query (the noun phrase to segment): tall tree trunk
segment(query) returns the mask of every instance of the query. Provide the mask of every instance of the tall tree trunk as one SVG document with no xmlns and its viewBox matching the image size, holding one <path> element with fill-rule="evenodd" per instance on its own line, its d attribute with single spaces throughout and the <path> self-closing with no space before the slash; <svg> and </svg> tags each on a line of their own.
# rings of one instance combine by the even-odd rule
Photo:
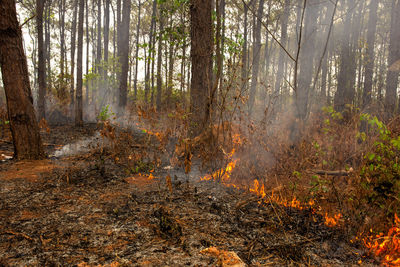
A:
<svg viewBox="0 0 400 267">
<path fill-rule="evenodd" d="M 259 3 L 257 14 L 256 23 L 254 29 L 254 40 L 253 49 L 252 74 L 251 85 L 249 99 L 249 116 L 253 115 L 252 114 L 255 103 L 255 99 L 258 81 L 259 67 L 260 63 L 261 41 L 261 23 L 263 15 L 264 4 L 264 0 L 260 0 Z"/>
<path fill-rule="evenodd" d="M 51 88 L 52 84 L 51 67 L 51 35 L 50 31 L 51 17 L 51 6 L 52 0 L 48 0 L 44 3 L 46 3 L 45 8 L 45 15 L 46 13 L 45 20 L 45 39 L 44 43 L 45 49 L 45 54 L 47 66 L 46 68 L 47 74 L 46 81 L 47 79 L 47 88 Z"/>
<path fill-rule="evenodd" d="M 17 19 L 15 1 L 11 0 L 0 0 L 0 64 L 3 83 L 6 95 L 8 116 L 13 139 L 14 151 L 14 157 L 17 159 L 40 159 L 45 157 L 40 136 L 39 128 L 36 120 L 31 91 L 26 57 L 24 53 L 22 35 L 21 29 Z"/>
<path fill-rule="evenodd" d="M 373 77 L 375 50 L 375 38 L 377 23 L 377 12 L 379 4 L 379 0 L 374 0 L 370 2 L 369 9 L 368 29 L 367 40 L 367 44 L 366 53 L 367 55 L 365 67 L 365 78 L 363 94 L 363 99 L 362 103 L 364 108 L 369 107 L 371 100 Z"/>
<path fill-rule="evenodd" d="M 154 75 L 155 67 L 155 51 L 156 37 L 155 39 L 156 31 L 156 25 L 157 5 L 157 0 L 154 0 L 153 3 L 152 13 L 151 26 L 150 32 L 151 32 L 151 58 L 152 58 L 151 63 L 151 106 L 153 106 L 154 102 L 154 83 L 155 79 Z"/>
<path fill-rule="evenodd" d="M 88 1 L 84 1 L 87 3 L 85 3 L 86 13 L 85 12 L 86 20 L 86 75 L 90 74 L 89 73 L 89 56 L 90 58 L 89 49 L 90 45 L 89 32 L 89 14 Z M 86 83 L 86 93 L 85 102 L 86 106 L 89 105 L 89 91 L 91 87 L 92 81 L 87 80 Z"/>
<path fill-rule="evenodd" d="M 139 39 L 140 33 L 141 15 L 141 0 L 139 0 L 138 7 L 138 21 L 136 31 L 136 38 L 135 57 L 135 65 L 134 84 L 134 98 L 136 102 L 137 94 L 137 89 L 138 71 L 138 65 L 139 57 L 138 59 L 139 49 Z M 150 33 L 152 30 L 153 24 L 152 26 L 151 24 L 151 28 Z M 152 20 L 152 25 L 153 23 L 153 18 Z M 147 100 L 146 98 L 145 103 Z"/>
<path fill-rule="evenodd" d="M 60 88 L 59 97 L 64 100 L 66 94 L 64 85 L 64 81 L 65 61 L 65 10 L 65 1 L 67 0 L 59 0 L 59 10 L 60 30 Z"/>
<path fill-rule="evenodd" d="M 348 11 L 346 15 L 344 26 L 344 31 L 341 42 L 341 51 L 340 58 L 341 56 L 338 78 L 337 89 L 334 100 L 334 105 L 336 110 L 341 112 L 345 110 L 347 105 L 351 105 L 353 103 L 355 94 L 355 87 L 356 67 L 355 48 L 353 44 L 353 40 L 351 34 L 352 29 L 354 29 L 355 20 L 352 21 L 352 16 L 354 15 L 354 11 L 355 0 L 348 0 Z"/>
<path fill-rule="evenodd" d="M 152 52 L 152 46 L 151 48 L 152 38 L 154 38 L 153 33 L 153 29 L 151 26 L 149 34 L 149 42 L 150 46 L 148 48 L 148 57 L 145 58 L 145 103 L 148 103 L 148 97 L 150 90 L 150 66 L 151 61 L 150 56 Z M 145 50 L 145 54 L 146 56 L 146 52 Z M 153 25 L 153 20 L 152 23 Z M 154 6 L 153 7 L 154 9 Z"/>
<path fill-rule="evenodd" d="M 104 15 L 104 63 L 103 75 L 102 73 L 103 81 L 105 86 L 105 90 L 108 90 L 108 71 L 109 65 L 108 67 L 109 51 L 109 46 L 110 16 L 110 0 L 105 0 Z"/>
<path fill-rule="evenodd" d="M 79 7 L 78 30 L 78 42 L 77 65 L 77 83 L 76 94 L 75 117 L 75 123 L 78 127 L 83 125 L 82 98 L 82 80 L 83 70 L 82 66 L 83 54 L 83 30 L 84 16 L 84 12 L 85 0 L 80 0 L 79 3 Z"/>
<path fill-rule="evenodd" d="M 170 37 L 169 48 L 168 58 L 169 56 L 168 63 L 168 74 L 167 87 L 166 98 L 167 108 L 171 108 L 172 106 L 171 99 L 173 88 L 173 71 L 175 52 L 175 46 L 173 38 L 171 33 Z M 171 25 L 172 27 L 172 22 Z"/>
<path fill-rule="evenodd" d="M 400 30 L 399 32 L 400 24 L 400 0 L 392 0 L 392 9 L 391 18 L 390 37 L 389 50 L 388 65 L 389 67 L 400 58 Z M 386 114 L 386 118 L 390 118 L 394 114 L 396 106 L 397 93 L 398 81 L 399 73 L 394 71 L 389 68 L 387 73 L 386 82 L 385 110 Z"/>
<path fill-rule="evenodd" d="M 123 0 L 123 9 L 122 22 L 120 28 L 121 32 L 117 34 L 121 34 L 121 45 L 118 50 L 119 54 L 119 59 L 121 67 L 121 74 L 119 84 L 120 82 L 119 89 L 119 99 L 118 103 L 119 109 L 119 113 L 122 114 L 122 112 L 126 106 L 127 102 L 127 78 L 129 66 L 129 34 L 130 16 L 131 4 L 130 0 Z"/>
<path fill-rule="evenodd" d="M 248 5 L 244 3 L 244 27 L 243 36 L 244 42 L 243 40 L 242 55 L 242 67 L 241 69 L 242 91 L 247 91 L 248 81 L 248 66 L 247 68 L 248 63 L 247 59 L 248 55 Z"/>
<path fill-rule="evenodd" d="M 71 73 L 70 94 L 70 104 L 71 114 L 74 107 L 75 96 L 74 93 L 74 86 L 75 78 L 74 80 L 75 74 L 75 59 L 76 39 L 76 26 L 77 22 L 78 4 L 78 0 L 74 0 L 74 6 L 72 26 L 71 33 Z"/>
<path fill-rule="evenodd" d="M 223 87 L 224 75 L 224 54 L 225 50 L 224 48 L 225 44 L 226 24 L 226 16 L 225 9 L 226 5 L 225 0 L 221 0 L 220 6 L 222 18 L 222 23 L 221 28 L 222 26 L 221 33 L 221 46 L 220 48 L 221 52 L 221 56 L 219 64 L 220 64 L 220 72 L 221 72 L 219 85 L 220 91 Z"/>
<path fill-rule="evenodd" d="M 284 46 L 286 46 L 287 38 L 287 31 L 289 15 L 290 7 L 290 0 L 285 0 L 284 5 L 284 10 L 283 15 L 281 21 L 281 36 L 280 43 Z M 279 54 L 278 66 L 277 77 L 275 83 L 275 95 L 278 96 L 281 90 L 281 86 L 285 64 L 285 57 L 287 56 L 281 48 Z"/>
<path fill-rule="evenodd" d="M 321 61 L 321 80 L 320 91 L 321 103 L 320 103 L 322 106 L 327 104 L 327 81 L 328 69 L 329 59 L 331 48 L 331 47 L 328 42 L 326 48 L 326 49 L 325 54 L 322 47 L 321 56 L 322 56 Z M 330 38 L 334 25 L 333 22 L 333 17 L 336 12 L 337 4 L 336 2 L 335 6 L 328 2 L 327 5 L 327 9 L 325 13 L 325 18 L 323 23 L 325 27 L 324 32 L 324 37 L 329 38 Z"/>
<path fill-rule="evenodd" d="M 299 63 L 300 69 L 298 79 L 298 85 L 296 95 L 298 118 L 301 120 L 305 120 L 309 110 L 309 97 L 311 84 L 312 80 L 314 59 L 315 55 L 315 47 L 317 26 L 316 22 L 318 18 L 318 0 L 309 0 L 306 7 L 305 16 L 304 30 L 301 45 L 301 52 L 299 58 Z"/>
<path fill-rule="evenodd" d="M 190 5 L 191 39 L 192 78 L 191 79 L 191 121 L 192 123 L 190 131 L 191 136 L 195 136 L 199 134 L 204 130 L 207 123 L 210 122 L 210 103 L 212 103 L 210 92 L 212 80 L 212 50 L 213 46 L 212 23 L 211 15 L 212 9 L 211 0 L 192 0 Z"/>
<path fill-rule="evenodd" d="M 38 110 L 39 120 L 45 118 L 46 109 L 45 106 L 46 84 L 45 56 L 44 52 L 43 27 L 43 18 L 44 4 L 44 0 L 36 0 L 36 15 L 37 13 L 36 19 L 38 39 L 38 82 L 39 86 L 38 103 Z"/>
<path fill-rule="evenodd" d="M 101 77 L 103 76 L 101 64 L 102 56 L 102 40 L 101 36 L 102 28 L 101 24 L 102 16 L 102 10 L 101 6 L 102 0 L 97 0 L 97 13 L 98 11 L 97 18 L 97 34 L 96 57 L 95 64 L 96 62 L 96 67 L 95 69 L 97 74 Z M 104 97 L 102 88 L 101 79 L 97 79 L 96 85 L 97 95 L 99 102 L 102 104 L 104 100 L 103 97 Z"/>
<path fill-rule="evenodd" d="M 157 80 L 156 84 L 157 88 L 156 103 L 157 111 L 161 111 L 162 85 L 162 52 L 163 44 L 162 35 L 164 24 L 162 16 L 160 16 L 159 27 L 159 31 L 157 59 Z"/>
</svg>

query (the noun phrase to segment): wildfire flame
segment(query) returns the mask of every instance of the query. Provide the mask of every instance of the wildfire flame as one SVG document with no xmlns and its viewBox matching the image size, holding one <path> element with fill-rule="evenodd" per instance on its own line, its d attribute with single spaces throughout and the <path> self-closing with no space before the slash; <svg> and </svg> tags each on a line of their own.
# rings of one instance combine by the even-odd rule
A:
<svg viewBox="0 0 400 267">
<path fill-rule="evenodd" d="M 328 216 L 328 215 L 326 212 L 324 217 L 325 219 L 325 225 L 331 227 L 333 227 L 337 225 L 342 216 L 339 212 L 339 214 L 334 214 L 333 217 Z"/>
<path fill-rule="evenodd" d="M 394 223 L 392 227 L 388 231 L 386 235 L 382 233 L 365 238 L 364 241 L 365 247 L 369 249 L 372 254 L 381 259 L 383 266 L 400 266 L 400 220 L 395 213 Z"/>
<path fill-rule="evenodd" d="M 201 178 L 201 181 L 211 181 L 209 180 L 217 181 L 219 180 L 225 184 L 230 180 L 232 171 L 236 166 L 237 160 L 236 160 L 229 162 L 226 167 L 218 170 L 211 174 L 207 174 L 207 175 Z"/>
<path fill-rule="evenodd" d="M 265 203 L 273 202 L 282 206 L 287 207 L 295 208 L 301 210 L 315 206 L 315 201 L 312 199 L 305 204 L 302 203 L 295 197 L 291 200 L 284 199 L 284 198 L 276 194 L 272 190 L 272 193 L 268 195 L 266 193 L 264 184 L 259 182 L 256 178 L 253 182 L 253 185 L 248 188 L 249 192 L 250 192 L 262 198 Z M 201 178 L 202 181 L 210 181 L 210 180 L 222 182 L 225 186 L 243 189 L 243 187 L 233 183 L 230 181 L 232 172 L 236 166 L 238 160 L 234 160 L 229 162 L 226 167 L 218 170 Z M 326 226 L 332 227 L 337 226 L 342 216 L 340 213 L 329 216 L 326 212 L 324 216 Z"/>
</svg>

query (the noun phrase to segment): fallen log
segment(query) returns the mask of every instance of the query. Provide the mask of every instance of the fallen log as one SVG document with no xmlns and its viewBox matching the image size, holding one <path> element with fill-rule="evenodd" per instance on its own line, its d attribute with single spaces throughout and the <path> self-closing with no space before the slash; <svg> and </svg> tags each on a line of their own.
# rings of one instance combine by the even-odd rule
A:
<svg viewBox="0 0 400 267">
<path fill-rule="evenodd" d="M 337 176 L 348 176 L 351 172 L 352 174 L 353 169 L 351 167 L 350 170 L 346 171 L 347 170 L 338 170 L 334 171 L 324 170 L 311 170 L 316 174 L 320 175 Z"/>
</svg>

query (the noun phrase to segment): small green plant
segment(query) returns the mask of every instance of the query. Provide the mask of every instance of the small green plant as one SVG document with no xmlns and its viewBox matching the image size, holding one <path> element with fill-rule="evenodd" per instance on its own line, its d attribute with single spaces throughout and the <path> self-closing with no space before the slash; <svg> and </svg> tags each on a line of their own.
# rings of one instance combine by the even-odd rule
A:
<svg viewBox="0 0 400 267">
<path fill-rule="evenodd" d="M 107 105 L 103 107 L 99 115 L 98 114 L 98 119 L 103 122 L 106 121 L 112 117 L 110 116 L 114 116 L 116 114 L 114 113 L 113 113 L 110 107 L 108 106 L 110 105 Z"/>
<path fill-rule="evenodd" d="M 399 202 L 400 196 L 400 165 L 397 158 L 400 156 L 400 137 L 393 137 L 391 133 L 383 122 L 379 121 L 377 117 L 373 117 L 368 114 L 362 114 L 360 118 L 361 121 L 366 121 L 370 127 L 370 130 L 376 132 L 378 137 L 374 142 L 371 151 L 365 154 L 364 159 L 364 163 L 360 171 L 360 176 L 362 179 L 362 188 L 367 192 L 367 203 L 375 205 L 389 213 L 395 212 L 395 207 L 399 205 L 388 205 L 391 201 Z M 366 133 L 362 132 L 357 135 L 364 141 L 368 138 Z"/>
<path fill-rule="evenodd" d="M 154 169 L 154 163 L 150 162 L 147 163 L 142 161 L 143 160 L 137 160 L 139 161 L 135 161 L 133 165 L 129 168 L 129 172 L 133 174 L 144 173 L 150 172 L 150 171 Z"/>
<path fill-rule="evenodd" d="M 329 181 L 325 179 L 320 178 L 318 175 L 314 175 L 311 177 L 310 184 L 311 188 L 310 189 L 310 193 L 312 194 L 316 194 L 321 193 L 319 192 L 325 193 L 329 192 L 329 186 L 328 188 Z"/>
</svg>

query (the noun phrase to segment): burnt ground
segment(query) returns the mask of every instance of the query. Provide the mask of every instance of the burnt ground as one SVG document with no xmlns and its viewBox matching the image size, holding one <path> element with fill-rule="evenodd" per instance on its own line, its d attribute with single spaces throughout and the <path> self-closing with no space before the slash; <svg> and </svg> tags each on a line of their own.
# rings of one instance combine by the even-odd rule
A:
<svg viewBox="0 0 400 267">
<path fill-rule="evenodd" d="M 199 182 L 200 172 L 195 170 L 188 178 L 182 168 L 166 169 L 166 162 L 154 170 L 155 179 L 149 179 L 147 175 L 132 174 L 110 157 L 99 156 L 99 147 L 93 147 L 73 155 L 31 162 L 15 162 L 9 159 L 0 163 L 0 266 L 85 266 L 89 265 L 128 266 L 245 266 L 230 264 L 221 260 L 224 251 L 235 252 L 244 263 L 250 266 L 353 266 L 361 265 L 375 266 L 376 262 L 365 257 L 362 249 L 348 242 L 349 238 L 341 228 L 325 227 L 323 218 L 311 210 L 287 208 L 272 203 L 259 205 L 260 199 L 249 193 L 210 182 Z M 96 125 L 88 125 L 80 129 L 69 126 L 53 127 L 49 133 L 42 133 L 48 154 L 52 155 L 63 146 L 83 138 L 93 136 L 98 129 Z M 12 155 L 12 144 L 6 138 L 0 142 L 1 154 Z M 143 147 L 143 135 L 134 132 L 133 140 L 137 139 L 137 149 L 154 149 Z M 214 253 L 206 253 L 202 250 L 216 246 Z M 165 179 L 169 173 L 172 179 Z"/>
</svg>

